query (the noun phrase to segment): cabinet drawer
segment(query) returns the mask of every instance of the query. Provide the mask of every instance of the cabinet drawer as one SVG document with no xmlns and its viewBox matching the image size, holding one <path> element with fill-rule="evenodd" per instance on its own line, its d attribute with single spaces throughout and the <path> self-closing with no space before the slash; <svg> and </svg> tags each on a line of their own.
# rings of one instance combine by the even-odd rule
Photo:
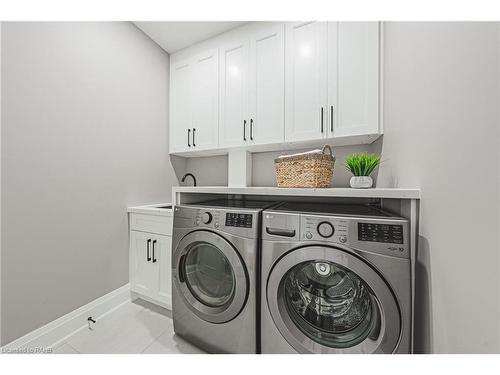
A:
<svg viewBox="0 0 500 375">
<path fill-rule="evenodd" d="M 172 231 L 173 217 L 169 216 L 150 215 L 142 214 L 130 213 L 130 230 L 140 231 L 165 235 L 172 236 Z"/>
</svg>

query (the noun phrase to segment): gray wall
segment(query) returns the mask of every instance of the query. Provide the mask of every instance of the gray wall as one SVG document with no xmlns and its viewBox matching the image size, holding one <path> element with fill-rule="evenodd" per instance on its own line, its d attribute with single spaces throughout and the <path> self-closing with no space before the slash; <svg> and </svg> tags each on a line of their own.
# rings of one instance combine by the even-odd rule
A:
<svg viewBox="0 0 500 375">
<path fill-rule="evenodd" d="M 2 126 L 1 130 L 2 206 L 2 345 L 128 283 L 128 244 L 126 207 L 132 205 L 170 201 L 171 186 L 178 184 L 168 156 L 168 55 L 130 23 L 6 23 L 2 24 Z"/>
<path fill-rule="evenodd" d="M 185 170 L 194 174 L 197 179 L 198 185 L 209 186 L 227 186 L 228 180 L 228 158 L 227 155 L 221 156 L 186 158 Z M 309 150 L 301 149 L 303 150 L 287 150 L 283 151 L 254 153 L 252 155 L 252 186 L 277 186 L 274 163 L 274 159 L 279 155 L 300 152 Z M 358 145 L 356 146 L 345 146 L 333 148 L 336 160 L 332 182 L 332 187 L 345 187 L 349 186 L 349 180 L 351 176 L 344 166 L 344 161 L 347 155 L 354 152 L 372 152 L 373 145 Z M 185 183 L 189 185 L 192 183 L 190 179 Z M 178 170 L 184 172 L 183 168 Z M 182 178 L 182 173 L 178 173 Z"/>
<path fill-rule="evenodd" d="M 278 155 L 287 154 L 298 152 L 307 151 L 309 150 L 293 150 L 291 151 L 272 152 L 258 153 L 254 154 L 252 160 L 252 184 L 255 186 L 276 186 L 276 176 L 274 164 L 274 160 Z M 336 158 L 332 183 L 332 187 L 345 187 L 349 186 L 349 180 L 351 176 L 344 166 L 344 161 L 347 155 L 354 152 L 371 152 L 371 145 L 357 145 L 355 146 L 351 146 L 333 147 L 333 152 Z"/>
<path fill-rule="evenodd" d="M 378 186 L 418 187 L 422 189 L 419 259 L 417 266 L 418 287 L 417 312 L 417 350 L 441 353 L 481 353 L 500 352 L 499 301 L 500 294 L 499 255 L 499 153 L 499 36 L 497 23 L 389 23 L 386 28 L 385 51 L 385 134 L 382 142 L 377 143 L 373 148 L 381 150 L 387 164 L 379 170 Z"/>
</svg>

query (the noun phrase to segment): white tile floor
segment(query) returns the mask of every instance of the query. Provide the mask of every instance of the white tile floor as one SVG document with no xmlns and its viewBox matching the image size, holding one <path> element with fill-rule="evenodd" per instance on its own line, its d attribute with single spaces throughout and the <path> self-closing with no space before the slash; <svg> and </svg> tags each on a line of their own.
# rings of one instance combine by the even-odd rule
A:
<svg viewBox="0 0 500 375">
<path fill-rule="evenodd" d="M 173 322 L 169 311 L 140 300 L 125 304 L 97 321 L 92 330 L 85 329 L 76 333 L 54 348 L 53 354 L 122 354 L 126 353 L 177 354 L 183 353 L 190 354 L 199 354 L 204 352 L 174 334 L 173 327 Z"/>
</svg>

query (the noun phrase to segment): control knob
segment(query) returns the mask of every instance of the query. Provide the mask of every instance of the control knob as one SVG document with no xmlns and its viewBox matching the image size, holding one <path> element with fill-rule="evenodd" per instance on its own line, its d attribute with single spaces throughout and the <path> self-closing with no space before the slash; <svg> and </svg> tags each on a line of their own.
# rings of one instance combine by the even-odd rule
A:
<svg viewBox="0 0 500 375">
<path fill-rule="evenodd" d="M 331 223 L 324 221 L 322 222 L 320 222 L 317 227 L 317 230 L 320 236 L 324 238 L 330 238 L 332 235 L 333 237 L 334 231 L 335 231 L 333 226 Z"/>
<path fill-rule="evenodd" d="M 212 214 L 208 212 L 204 212 L 202 215 L 202 219 L 201 217 L 203 223 L 205 224 L 209 224 L 212 220 Z"/>
</svg>

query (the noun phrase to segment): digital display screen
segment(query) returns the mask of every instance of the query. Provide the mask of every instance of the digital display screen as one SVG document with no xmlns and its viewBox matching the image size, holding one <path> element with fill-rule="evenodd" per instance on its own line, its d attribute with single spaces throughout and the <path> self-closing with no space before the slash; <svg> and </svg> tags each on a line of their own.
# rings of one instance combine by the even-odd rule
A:
<svg viewBox="0 0 500 375">
<path fill-rule="evenodd" d="M 358 223 L 358 240 L 361 241 L 377 242 L 386 243 L 403 244 L 403 226 L 401 225 L 373 224 L 375 223 Z"/>
<path fill-rule="evenodd" d="M 226 226 L 235 227 L 252 228 L 252 214 L 230 213 L 226 213 L 226 217 L 225 224 Z"/>
</svg>

